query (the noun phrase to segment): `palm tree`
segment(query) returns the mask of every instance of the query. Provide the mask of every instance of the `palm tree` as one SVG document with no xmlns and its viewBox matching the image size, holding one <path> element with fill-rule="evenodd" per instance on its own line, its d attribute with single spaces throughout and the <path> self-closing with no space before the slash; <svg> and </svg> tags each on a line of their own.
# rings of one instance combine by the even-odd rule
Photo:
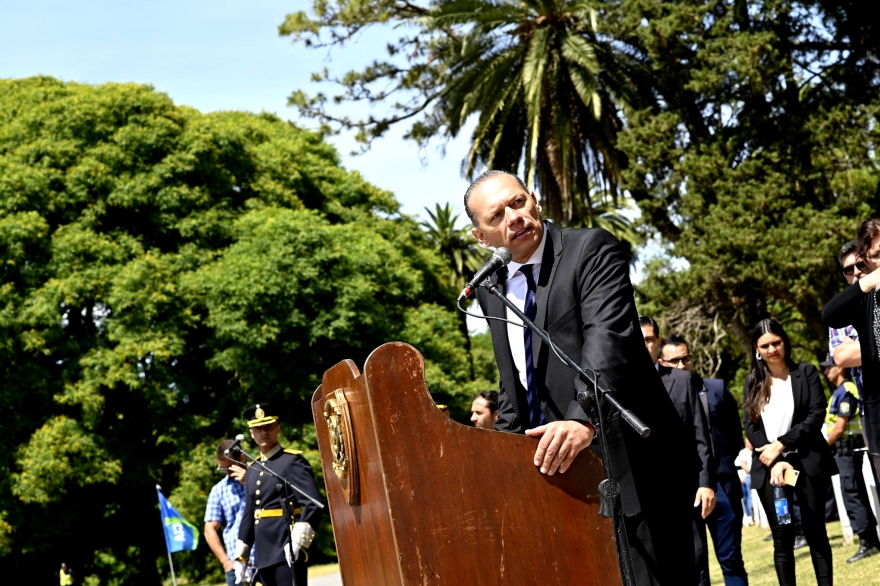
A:
<svg viewBox="0 0 880 586">
<path fill-rule="evenodd" d="M 470 233 L 468 226 L 457 228 L 459 215 L 453 212 L 452 205 L 448 203 L 443 206 L 435 203 L 435 211 L 425 208 L 431 220 L 420 222 L 429 238 L 437 248 L 440 254 L 447 262 L 446 281 L 456 289 L 463 288 L 466 283 L 489 256 L 488 251 L 479 246 Z M 465 339 L 465 345 L 470 363 L 471 376 L 473 377 L 473 362 L 466 314 L 459 312 L 459 327 Z"/>
<path fill-rule="evenodd" d="M 573 227 L 596 228 L 603 228 L 619 239 L 622 245 L 628 262 L 631 266 L 637 261 L 635 246 L 643 240 L 633 221 L 636 216 L 637 207 L 628 196 L 624 195 L 615 200 L 607 190 L 596 190 L 592 193 L 587 192 L 583 199 L 575 202 L 576 208 L 575 220 L 569 224 Z"/>
<path fill-rule="evenodd" d="M 462 288 L 488 256 L 484 249 L 478 246 L 471 234 L 468 226 L 457 228 L 459 214 L 454 213 L 451 203 L 445 205 L 435 204 L 435 210 L 425 209 L 431 221 L 420 222 L 431 241 L 437 248 L 439 253 L 447 262 L 448 271 L 445 280 L 453 287 Z"/>
<path fill-rule="evenodd" d="M 579 222 L 580 202 L 596 182 L 610 195 L 613 206 L 618 205 L 618 185 L 625 158 L 615 145 L 622 126 L 621 109 L 646 106 L 651 100 L 648 70 L 641 58 L 604 38 L 598 32 L 595 10 L 581 0 L 439 0 L 431 12 L 431 23 L 436 29 L 466 31 L 451 42 L 445 58 L 447 64 L 440 104 L 450 134 L 456 135 L 473 113 L 479 116 L 469 153 L 463 165 L 467 176 L 472 177 L 480 166 L 517 172 L 524 163 L 527 183 L 540 191 L 548 215 L 564 226 Z"/>
</svg>

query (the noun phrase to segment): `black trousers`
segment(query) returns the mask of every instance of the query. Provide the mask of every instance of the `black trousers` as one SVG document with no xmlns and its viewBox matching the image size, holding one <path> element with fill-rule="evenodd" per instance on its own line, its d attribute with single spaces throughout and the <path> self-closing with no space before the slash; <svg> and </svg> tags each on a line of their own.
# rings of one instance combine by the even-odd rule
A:
<svg viewBox="0 0 880 586">
<path fill-rule="evenodd" d="M 683 576 L 693 575 L 694 570 L 693 565 L 694 556 L 691 549 L 693 542 L 690 524 L 680 516 L 670 518 L 667 523 L 649 522 L 643 513 L 625 518 L 626 532 L 628 536 L 630 554 L 632 558 L 635 582 L 639 586 L 678 586 L 693 584 L 692 580 L 682 580 Z M 684 507 L 670 507 L 676 511 L 683 512 L 688 509 Z"/>
<path fill-rule="evenodd" d="M 825 510 L 824 504 L 829 478 L 822 476 L 808 476 L 795 462 L 791 463 L 801 472 L 797 485 L 784 487 L 789 503 L 793 501 L 796 493 L 800 510 L 802 528 L 809 547 L 818 586 L 833 586 L 832 553 L 825 526 L 824 516 Z M 774 564 L 780 586 L 796 586 L 794 551 L 795 524 L 779 525 L 776 520 L 772 485 L 768 474 L 763 485 L 757 488 L 760 500 L 768 516 L 774 543 Z"/>
<path fill-rule="evenodd" d="M 695 507 L 693 514 L 692 525 L 694 548 L 694 579 L 692 583 L 698 586 L 711 586 L 709 574 L 709 566 L 708 545 L 705 520 L 701 517 L 702 507 Z"/>
<path fill-rule="evenodd" d="M 292 578 L 291 569 L 286 562 L 259 569 L 255 581 L 261 582 L 263 586 L 291 586 L 293 583 Z M 302 559 L 295 562 L 293 568 L 296 578 L 296 586 L 307 586 L 308 577 L 307 572 L 307 565 Z M 300 554 L 300 558 L 304 557 Z"/>
<path fill-rule="evenodd" d="M 847 514 L 854 532 L 862 538 L 865 534 L 871 533 L 870 543 L 877 543 L 877 527 L 876 520 L 872 512 L 862 469 L 865 452 L 855 451 L 848 455 L 836 454 L 835 458 L 839 469 L 842 495 Z"/>
</svg>

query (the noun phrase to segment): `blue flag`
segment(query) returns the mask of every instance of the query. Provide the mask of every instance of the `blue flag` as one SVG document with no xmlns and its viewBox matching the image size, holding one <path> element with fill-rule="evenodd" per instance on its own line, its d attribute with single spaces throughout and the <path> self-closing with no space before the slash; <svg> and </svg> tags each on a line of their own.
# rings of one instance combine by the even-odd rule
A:
<svg viewBox="0 0 880 586">
<path fill-rule="evenodd" d="M 157 490 L 166 543 L 169 553 L 173 553 L 184 550 L 195 550 L 198 542 L 198 532 L 195 526 L 184 519 L 165 498 L 161 491 L 161 487 L 157 485 Z"/>
</svg>

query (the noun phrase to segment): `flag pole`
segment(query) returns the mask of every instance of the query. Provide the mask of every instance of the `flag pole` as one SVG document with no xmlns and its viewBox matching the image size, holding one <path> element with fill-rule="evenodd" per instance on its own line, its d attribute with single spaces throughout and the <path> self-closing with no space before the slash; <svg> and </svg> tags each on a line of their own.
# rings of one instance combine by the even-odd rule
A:
<svg viewBox="0 0 880 586">
<path fill-rule="evenodd" d="M 170 546 L 167 539 L 167 534 L 165 534 L 166 538 L 166 551 L 168 556 L 170 568 L 171 569 L 172 585 L 176 586 L 176 579 L 174 571 L 173 562 L 171 554 Z M 156 488 L 161 494 L 161 486 L 156 483 Z M 163 518 L 163 534 L 164 532 L 164 516 Z M 160 517 L 161 515 L 161 506 L 160 508 Z"/>
<path fill-rule="evenodd" d="M 173 586 L 176 586 L 176 582 L 172 559 L 170 551 L 168 551 L 169 565 L 170 563 L 172 582 Z"/>
</svg>

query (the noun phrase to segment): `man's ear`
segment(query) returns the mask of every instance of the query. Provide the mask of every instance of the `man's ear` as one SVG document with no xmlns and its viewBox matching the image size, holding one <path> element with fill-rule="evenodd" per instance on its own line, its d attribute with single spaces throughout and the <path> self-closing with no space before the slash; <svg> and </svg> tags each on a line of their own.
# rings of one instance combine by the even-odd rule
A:
<svg viewBox="0 0 880 586">
<path fill-rule="evenodd" d="M 474 237 L 483 247 L 488 248 L 491 246 L 485 238 L 485 234 L 480 230 L 475 227 L 471 229 L 471 233 Z"/>
</svg>

